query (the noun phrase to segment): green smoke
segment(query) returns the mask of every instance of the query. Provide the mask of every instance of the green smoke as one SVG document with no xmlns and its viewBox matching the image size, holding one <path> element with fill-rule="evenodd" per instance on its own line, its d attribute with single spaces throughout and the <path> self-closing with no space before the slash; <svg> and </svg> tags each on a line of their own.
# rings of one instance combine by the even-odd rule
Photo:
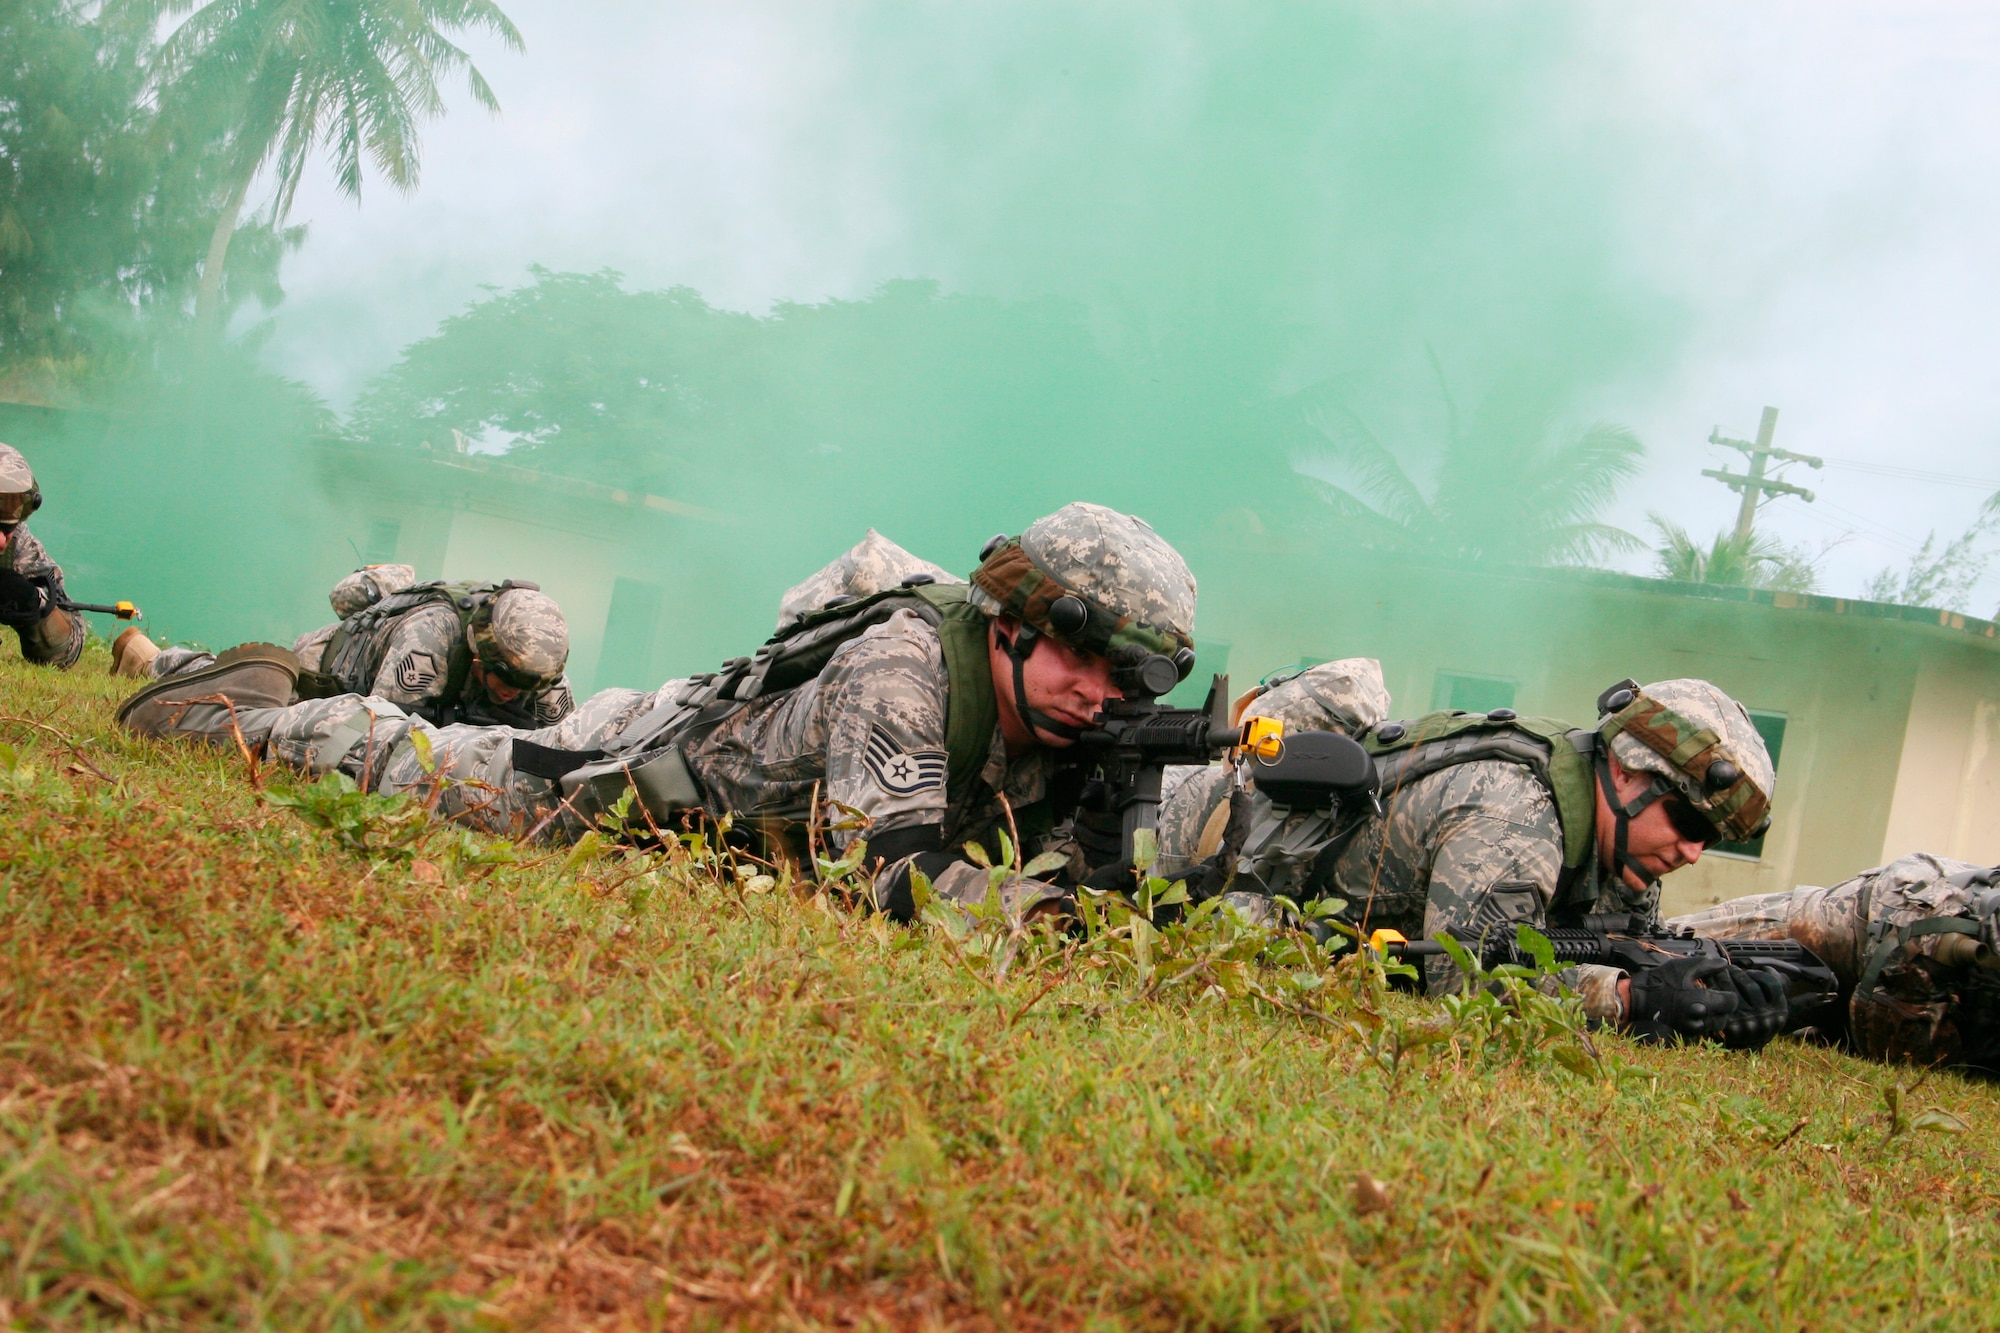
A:
<svg viewBox="0 0 2000 1333">
<path fill-rule="evenodd" d="M 830 70 L 774 132 L 797 181 L 785 204 L 797 228 L 867 210 L 888 218 L 856 300 L 802 299 L 761 313 L 717 309 L 692 290 L 652 291 L 610 275 L 480 272 L 499 289 L 404 351 L 333 424 L 297 389 L 169 354 L 78 390 L 90 446 L 49 441 L 52 500 L 99 595 L 145 599 L 159 626 L 212 642 L 305 629 L 326 586 L 372 546 L 362 513 L 329 500 L 313 439 L 332 428 L 424 485 L 424 463 L 455 438 L 508 449 L 504 462 L 675 500 L 725 518 L 635 540 L 623 576 L 692 591 L 671 601 L 676 623 L 641 660 L 606 661 L 599 681 L 702 668 L 766 632 L 779 591 L 874 527 L 947 567 L 969 568 L 981 541 L 1075 497 L 1146 515 L 1216 588 L 1260 575 L 1278 549 L 1318 560 L 1353 536 L 1297 467 L 1325 453 L 1328 420 L 1359 421 L 1424 479 L 1460 406 L 1532 399 L 1556 429 L 1579 396 L 1676 351 L 1681 313 L 1631 267 L 1611 184 L 1637 145 L 1613 107 L 1577 103 L 1562 72 L 1577 59 L 1577 14 L 1567 7 L 1173 6 L 864 6 L 799 19 Z M 1203 623 L 1228 625 L 1211 601 Z"/>
</svg>

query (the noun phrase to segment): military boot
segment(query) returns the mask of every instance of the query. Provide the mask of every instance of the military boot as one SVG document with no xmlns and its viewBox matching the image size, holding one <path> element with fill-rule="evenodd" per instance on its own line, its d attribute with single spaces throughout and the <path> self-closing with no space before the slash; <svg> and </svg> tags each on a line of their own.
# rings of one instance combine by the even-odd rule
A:
<svg viewBox="0 0 2000 1333">
<path fill-rule="evenodd" d="M 140 678 L 150 676 L 153 662 L 162 650 L 135 625 L 124 630 L 113 642 L 111 652 L 112 659 L 110 671 L 115 676 Z"/>
<path fill-rule="evenodd" d="M 216 704 L 225 699 L 237 710 L 284 707 L 294 702 L 299 665 L 291 650 L 272 643 L 250 643 L 231 648 L 219 655 L 212 666 L 163 678 L 132 696 L 116 712 L 117 721 L 141 735 L 161 736 L 174 729 L 193 704 Z"/>
</svg>

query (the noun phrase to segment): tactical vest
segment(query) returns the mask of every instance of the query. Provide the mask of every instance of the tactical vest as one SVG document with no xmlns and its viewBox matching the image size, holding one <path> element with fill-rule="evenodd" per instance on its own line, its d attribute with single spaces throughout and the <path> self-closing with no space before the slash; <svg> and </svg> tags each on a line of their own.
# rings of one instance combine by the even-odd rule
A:
<svg viewBox="0 0 2000 1333">
<path fill-rule="evenodd" d="M 987 640 L 989 617 L 969 604 L 969 585 L 917 582 L 814 611 L 772 637 L 753 656 L 728 660 L 718 671 L 691 678 L 687 686 L 592 751 L 556 751 L 517 739 L 512 748 L 516 770 L 559 781 L 575 809 L 588 818 L 611 804 L 629 783 L 651 815 L 664 825 L 664 813 L 700 803 L 684 755 L 729 718 L 754 701 L 787 692 L 819 677 L 840 648 L 905 609 L 916 614 L 939 633 L 948 683 L 946 721 L 947 795 L 954 802 L 981 776 L 998 719 Z"/>
<path fill-rule="evenodd" d="M 1555 719 L 1518 715 L 1503 709 L 1490 714 L 1440 710 L 1407 722 L 1383 723 L 1362 736 L 1362 743 L 1376 759 L 1382 797 L 1386 800 L 1402 787 L 1461 763 L 1497 760 L 1527 768 L 1548 791 L 1555 804 L 1563 836 L 1563 866 L 1554 901 L 1565 902 L 1573 886 L 1586 876 L 1595 856 L 1596 791 L 1594 765 L 1598 734 Z"/>
<path fill-rule="evenodd" d="M 458 617 L 443 684 L 431 705 L 421 710 L 436 725 L 448 725 L 454 718 L 474 659 L 466 632 L 477 611 L 506 585 L 493 583 L 435 581 L 406 588 L 354 613 L 339 625 L 321 653 L 319 671 L 300 673 L 298 691 L 300 699 L 327 697 L 348 693 L 368 694 L 386 656 L 396 621 L 406 614 L 431 605 L 448 605 Z"/>
</svg>

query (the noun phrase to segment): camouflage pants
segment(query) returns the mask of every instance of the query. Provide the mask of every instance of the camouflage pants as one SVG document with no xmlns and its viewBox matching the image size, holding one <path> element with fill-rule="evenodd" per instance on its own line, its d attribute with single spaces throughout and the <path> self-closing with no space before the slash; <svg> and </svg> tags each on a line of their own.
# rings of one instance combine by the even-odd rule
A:
<svg viewBox="0 0 2000 1333">
<path fill-rule="evenodd" d="M 512 742 L 519 737 L 553 749 L 576 750 L 599 746 L 652 704 L 654 692 L 612 688 L 590 698 L 561 723 L 537 731 L 464 725 L 436 727 L 383 700 L 354 694 L 304 701 L 286 707 L 238 709 L 232 718 L 248 746 L 261 747 L 268 758 L 316 776 L 338 770 L 369 789 L 385 793 L 436 793 L 440 815 L 494 834 L 517 835 L 539 823 L 559 803 L 552 781 L 517 771 L 512 764 Z M 234 744 L 231 710 L 220 704 L 190 705 L 172 728 L 174 734 L 218 744 Z M 412 735 L 420 732 L 428 742 L 434 768 L 427 769 Z"/>
</svg>

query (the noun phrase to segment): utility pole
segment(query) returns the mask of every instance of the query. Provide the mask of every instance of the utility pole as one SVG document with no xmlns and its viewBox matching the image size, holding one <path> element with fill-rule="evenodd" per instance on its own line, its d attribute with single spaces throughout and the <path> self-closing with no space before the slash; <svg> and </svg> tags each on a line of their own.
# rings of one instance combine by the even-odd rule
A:
<svg viewBox="0 0 2000 1333">
<path fill-rule="evenodd" d="M 1708 443 L 1734 448 L 1749 458 L 1748 475 L 1732 473 L 1724 469 L 1704 469 L 1702 475 L 1718 480 L 1742 495 L 1734 537 L 1739 542 L 1747 542 L 1752 531 L 1757 510 L 1764 496 L 1797 495 L 1810 504 L 1815 498 L 1812 491 L 1766 475 L 1766 461 L 1775 460 L 1781 465 L 1793 462 L 1803 463 L 1816 470 L 1823 466 L 1823 459 L 1776 448 L 1772 444 L 1778 412 L 1775 407 L 1765 406 L 1755 443 L 1722 437 L 1719 426 L 1712 429 Z"/>
</svg>

